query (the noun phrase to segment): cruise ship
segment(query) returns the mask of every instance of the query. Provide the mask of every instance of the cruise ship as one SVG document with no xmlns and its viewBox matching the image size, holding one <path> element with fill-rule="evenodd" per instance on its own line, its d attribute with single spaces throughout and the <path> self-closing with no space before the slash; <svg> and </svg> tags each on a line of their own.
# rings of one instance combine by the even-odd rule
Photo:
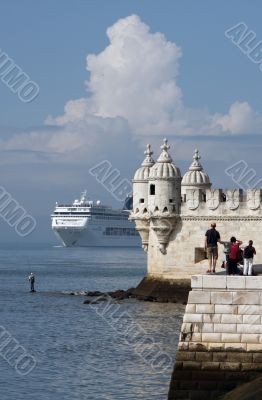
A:
<svg viewBox="0 0 262 400">
<path fill-rule="evenodd" d="M 76 199 L 72 204 L 56 204 L 55 210 L 51 216 L 53 231 L 64 246 L 69 247 L 73 246 L 80 247 L 91 247 L 95 246 L 116 247 L 135 247 L 140 246 L 140 238 L 134 223 L 128 220 L 132 204 L 132 197 L 128 197 L 125 202 L 123 209 L 114 209 L 110 206 L 102 205 L 100 201 L 95 202 L 88 199 L 86 191 L 81 194 L 80 199 Z"/>
</svg>

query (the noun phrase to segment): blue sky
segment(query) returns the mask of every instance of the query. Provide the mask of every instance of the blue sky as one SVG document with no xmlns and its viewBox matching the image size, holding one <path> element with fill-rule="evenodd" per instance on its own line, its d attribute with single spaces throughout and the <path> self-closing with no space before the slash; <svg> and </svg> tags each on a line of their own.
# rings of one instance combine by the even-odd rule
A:
<svg viewBox="0 0 262 400">
<path fill-rule="evenodd" d="M 91 197 L 100 198 L 107 203 L 119 206 L 115 200 L 88 172 L 89 168 L 106 159 L 126 178 L 130 179 L 143 155 L 143 147 L 148 142 L 152 143 L 157 158 L 158 148 L 164 136 L 169 137 L 174 161 L 185 171 L 190 162 L 194 147 L 199 148 L 204 166 L 215 186 L 236 186 L 224 172 L 229 165 L 242 159 L 259 174 L 262 125 L 261 89 L 262 75 L 258 64 L 253 63 L 223 32 L 240 22 L 245 23 L 249 31 L 255 31 L 257 44 L 262 39 L 261 16 L 261 2 L 255 1 L 205 1 L 145 0 L 107 1 L 67 0 L 47 1 L 1 1 L 0 47 L 40 88 L 39 96 L 31 103 L 24 103 L 0 81 L 0 141 L 1 183 L 38 221 L 35 239 L 53 240 L 49 228 L 49 216 L 55 201 L 72 200 L 83 188 L 88 188 Z M 3 220 L 0 224 L 0 232 L 7 228 Z M 12 238 L 13 230 L 8 228 L 8 237 Z M 106 32 L 109 27 L 113 35 L 109 38 Z M 162 33 L 161 40 L 155 36 L 156 32 Z M 110 76 L 115 67 L 119 74 Z M 91 54 L 95 55 L 87 62 L 86 57 Z M 121 63 L 116 65 L 115 53 Z M 119 21 L 125 22 L 125 31 Z M 122 55 L 120 41 L 124 43 Z M 89 93 L 86 85 L 89 81 Z"/>
</svg>

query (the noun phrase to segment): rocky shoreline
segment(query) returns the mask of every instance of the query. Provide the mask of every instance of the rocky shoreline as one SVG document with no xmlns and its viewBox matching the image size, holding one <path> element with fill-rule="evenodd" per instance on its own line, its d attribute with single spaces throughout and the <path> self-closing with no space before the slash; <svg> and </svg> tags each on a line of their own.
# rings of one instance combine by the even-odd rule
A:
<svg viewBox="0 0 262 400">
<path fill-rule="evenodd" d="M 130 288 L 126 290 L 119 290 L 107 292 L 95 291 L 90 291 L 86 293 L 87 299 L 83 302 L 86 304 L 94 303 L 96 301 L 101 301 L 106 300 L 108 296 L 119 301 L 133 298 L 140 301 L 144 301 L 164 303 L 177 303 L 186 305 L 189 291 L 191 290 L 190 284 L 190 280 L 186 279 L 172 280 L 165 280 L 148 277 L 145 277 L 136 288 Z"/>
</svg>

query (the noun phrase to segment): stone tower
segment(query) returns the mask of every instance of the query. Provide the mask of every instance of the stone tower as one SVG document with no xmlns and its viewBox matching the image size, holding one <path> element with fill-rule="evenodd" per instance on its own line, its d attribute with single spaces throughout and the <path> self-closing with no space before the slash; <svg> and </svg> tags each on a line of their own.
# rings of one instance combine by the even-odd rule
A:
<svg viewBox="0 0 262 400">
<path fill-rule="evenodd" d="M 131 218 L 136 221 L 136 227 L 141 237 L 142 242 L 142 246 L 146 252 L 147 251 L 149 232 L 149 224 L 148 195 L 148 183 L 150 171 L 150 168 L 154 165 L 154 161 L 152 157 L 153 151 L 152 153 L 150 144 L 148 144 L 144 153 L 146 156 L 139 169 L 135 173 L 133 181 L 133 213 Z"/>
<path fill-rule="evenodd" d="M 146 158 L 134 176 L 134 207 L 130 219 L 135 221 L 137 229 L 141 236 L 143 248 L 148 251 L 147 266 L 148 276 L 162 280 L 190 279 L 192 274 L 203 273 L 207 270 L 207 263 L 204 246 L 205 234 L 211 223 L 215 221 L 222 241 L 227 241 L 234 235 L 246 245 L 250 239 L 254 241 L 257 252 L 255 263 L 262 263 L 262 236 L 257 233 L 261 231 L 262 213 L 262 190 L 257 188 L 249 189 L 245 192 L 239 188 L 221 189 L 212 188 L 209 177 L 201 165 L 199 152 L 195 150 L 192 162 L 181 183 L 181 174 L 179 168 L 173 164 L 169 151 L 169 146 L 165 138 L 160 155 L 155 164 L 152 158 L 152 153 L 149 145 L 146 152 Z M 223 260 L 223 246 L 219 244 L 219 262 Z"/>
<path fill-rule="evenodd" d="M 151 156 L 150 144 L 147 146 L 146 157 L 142 165 L 136 172 L 133 181 L 133 190 L 134 204 L 131 219 L 135 220 L 137 229 L 140 234 L 142 241 L 142 246 L 147 252 L 149 237 L 149 232 L 151 228 L 158 240 L 158 247 L 162 254 L 166 253 L 166 248 L 170 235 L 174 228 L 180 211 L 181 199 L 181 174 L 179 169 L 172 163 L 172 159 L 168 151 L 170 147 L 167 142 L 166 138 L 161 148 L 161 153 L 155 164 Z"/>
</svg>

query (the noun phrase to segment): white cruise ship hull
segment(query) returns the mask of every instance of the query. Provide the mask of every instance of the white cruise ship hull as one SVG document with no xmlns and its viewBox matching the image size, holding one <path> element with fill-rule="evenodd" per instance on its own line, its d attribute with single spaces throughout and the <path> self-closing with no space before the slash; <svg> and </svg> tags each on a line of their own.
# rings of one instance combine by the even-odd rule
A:
<svg viewBox="0 0 262 400">
<path fill-rule="evenodd" d="M 80 200 L 75 200 L 73 204 L 67 205 L 57 205 L 51 217 L 52 223 L 52 229 L 62 244 L 68 247 L 74 246 L 89 247 L 137 247 L 141 245 L 140 241 L 140 237 L 135 227 L 134 222 L 129 221 L 129 210 L 118 210 L 108 206 L 103 206 L 98 201 L 95 205 L 93 201 L 87 201 L 84 195 Z"/>
<path fill-rule="evenodd" d="M 98 231 L 87 229 L 61 228 L 53 228 L 56 235 L 62 244 L 67 247 L 73 247 L 71 246 L 80 247 L 137 247 L 141 246 L 141 241 L 139 236 L 131 236 L 127 237 L 123 236 L 105 236 L 101 231 L 97 230 Z"/>
</svg>

